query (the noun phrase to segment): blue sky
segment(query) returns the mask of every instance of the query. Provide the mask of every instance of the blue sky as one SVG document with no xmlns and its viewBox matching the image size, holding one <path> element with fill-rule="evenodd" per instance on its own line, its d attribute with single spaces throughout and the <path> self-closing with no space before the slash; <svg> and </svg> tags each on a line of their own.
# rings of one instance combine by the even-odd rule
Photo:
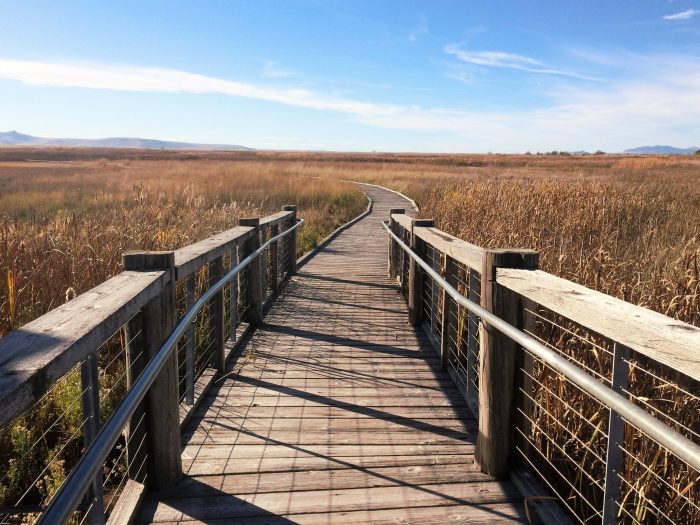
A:
<svg viewBox="0 0 700 525">
<path fill-rule="evenodd" d="M 700 147 L 700 0 L 537 1 L 345 1 L 337 0 L 261 1 L 0 1 L 0 131 L 15 130 L 39 136 L 94 138 L 110 136 L 130 136 L 213 143 L 235 143 L 257 148 L 372 151 L 513 152 L 581 149 L 615 151 L 650 143 Z"/>
</svg>

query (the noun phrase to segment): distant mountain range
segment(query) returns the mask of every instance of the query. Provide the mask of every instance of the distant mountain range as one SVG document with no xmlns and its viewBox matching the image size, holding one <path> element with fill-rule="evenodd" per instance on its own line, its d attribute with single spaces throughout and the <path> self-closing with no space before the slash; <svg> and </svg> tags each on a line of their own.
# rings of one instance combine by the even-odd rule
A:
<svg viewBox="0 0 700 525">
<path fill-rule="evenodd" d="M 670 146 L 658 145 L 653 146 L 645 146 L 624 150 L 624 153 L 637 154 L 677 154 L 684 155 L 693 154 L 700 149 L 700 147 L 679 148 Z"/>
<path fill-rule="evenodd" d="M 36 137 L 14 131 L 9 132 L 0 132 L 0 146 L 52 146 L 75 147 L 120 148 L 155 149 L 213 150 L 244 151 L 253 149 L 238 145 L 206 144 L 166 141 L 151 139 L 124 137 L 120 137 L 97 139 L 49 138 Z"/>
</svg>

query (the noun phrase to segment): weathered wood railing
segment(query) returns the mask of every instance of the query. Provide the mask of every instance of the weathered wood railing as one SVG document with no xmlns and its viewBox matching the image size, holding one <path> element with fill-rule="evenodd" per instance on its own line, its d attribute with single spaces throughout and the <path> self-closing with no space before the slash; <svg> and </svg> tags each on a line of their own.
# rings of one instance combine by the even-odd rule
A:
<svg viewBox="0 0 700 525">
<path fill-rule="evenodd" d="M 538 253 L 528 250 L 486 250 L 435 229 L 431 220 L 409 218 L 402 210 L 392 210 L 387 228 L 442 278 L 437 282 L 393 239 L 389 246 L 389 273 L 398 279 L 408 303 L 410 321 L 424 329 L 479 422 L 476 455 L 483 471 L 500 476 L 510 473 L 526 492 L 539 491 L 535 485 L 544 486 L 573 520 L 583 523 L 700 523 L 700 471 L 638 428 L 636 418 L 626 419 L 551 364 L 486 323 L 445 291 L 445 281 L 464 297 L 518 329 L 555 356 L 564 357 L 600 384 L 602 393 L 615 391 L 655 417 L 664 436 L 673 434 L 686 437 L 685 457 L 696 457 L 700 438 L 700 329 L 537 270 Z M 555 523 L 563 518 L 541 494 L 530 501 L 543 518 Z"/>
<path fill-rule="evenodd" d="M 122 400 L 128 396 L 182 317 L 210 292 L 214 292 L 188 325 L 186 330 L 123 429 L 121 437 L 109 451 L 105 465 L 97 471 L 73 518 L 79 523 L 124 523 L 137 506 L 146 487 L 160 489 L 173 485 L 182 476 L 180 428 L 234 351 L 236 340 L 261 321 L 265 304 L 273 299 L 285 278 L 296 272 L 296 206 L 286 206 L 282 212 L 260 219 L 241 219 L 239 226 L 174 252 L 127 252 L 123 258 L 124 271 L 73 300 L 0 339 L 0 431 L 7 469 L 0 474 L 1 502 L 0 523 L 24 522 L 32 516 L 40 516 L 53 493 L 59 490 L 64 476 L 111 418 Z M 283 232 L 231 280 L 215 291 L 212 287 L 266 242 Z M 24 443 L 25 436 L 36 436 L 26 429 L 39 426 L 39 439 Z"/>
</svg>

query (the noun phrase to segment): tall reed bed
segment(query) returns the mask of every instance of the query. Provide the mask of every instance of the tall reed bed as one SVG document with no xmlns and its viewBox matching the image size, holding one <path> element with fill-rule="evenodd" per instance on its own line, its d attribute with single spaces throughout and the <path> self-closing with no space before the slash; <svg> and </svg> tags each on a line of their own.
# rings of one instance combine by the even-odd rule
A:
<svg viewBox="0 0 700 525">
<path fill-rule="evenodd" d="M 308 222 L 299 234 L 299 253 L 307 251 L 335 227 L 362 212 L 367 204 L 364 196 L 354 187 L 345 183 L 288 173 L 266 164 L 247 165 L 206 159 L 183 161 L 122 158 L 113 161 L 88 159 L 57 162 L 0 162 L 0 294 L 0 337 L 100 283 L 121 270 L 121 254 L 128 249 L 173 250 L 234 226 L 240 217 L 261 216 L 279 211 L 284 204 L 298 204 L 299 215 Z M 80 455 L 82 448 L 81 436 L 80 371 L 75 369 L 58 381 L 38 405 L 0 432 L 0 464 L 6 466 L 0 478 L 0 506 L 23 505 L 28 513 L 0 517 L 3 523 L 32 522 L 35 507 L 48 502 Z M 101 413 L 104 422 L 125 392 L 124 355 L 126 340 L 122 330 L 107 342 L 99 355 Z M 120 442 L 106 464 L 105 500 L 114 503 L 124 471 L 124 443 Z"/>
<path fill-rule="evenodd" d="M 284 204 L 295 203 L 308 224 L 300 234 L 300 250 L 306 251 L 337 226 L 360 213 L 367 204 L 363 195 L 354 187 L 337 181 L 314 179 L 305 175 L 285 173 L 268 164 L 242 165 L 217 161 L 138 161 L 124 159 L 118 162 L 100 161 L 65 163 L 0 163 L 0 184 L 4 188 L 0 200 L 0 336 L 102 282 L 120 270 L 121 253 L 129 249 L 173 250 L 234 226 L 239 217 L 264 215 L 279 211 Z"/>
<path fill-rule="evenodd" d="M 539 250 L 543 270 L 700 327 L 700 176 L 670 177 L 622 177 L 616 180 L 480 179 L 447 182 L 443 186 L 417 192 L 421 200 L 421 216 L 435 218 L 438 227 L 467 241 L 486 247 L 525 247 Z M 556 489 L 582 523 L 600 523 L 596 509 L 602 509 L 605 464 L 594 457 L 606 458 L 607 409 L 571 385 L 566 379 L 542 365 L 535 367 L 533 402 L 536 406 L 529 438 L 542 455 L 532 454 L 526 459 L 543 474 L 543 481 Z M 694 523 L 700 520 L 700 475 L 641 433 L 628 426 L 624 441 L 620 523 Z M 700 393 L 697 383 L 644 357 L 632 355 L 629 397 L 696 443 L 700 434 Z M 595 374 L 610 378 L 612 343 L 562 318 L 550 315 L 538 319 L 536 333 L 542 340 Z"/>
</svg>

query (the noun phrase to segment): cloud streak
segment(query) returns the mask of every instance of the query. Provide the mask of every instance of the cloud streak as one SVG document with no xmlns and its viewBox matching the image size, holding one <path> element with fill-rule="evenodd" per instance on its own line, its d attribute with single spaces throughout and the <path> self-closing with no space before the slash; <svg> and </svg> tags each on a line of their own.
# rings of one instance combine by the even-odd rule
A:
<svg viewBox="0 0 700 525">
<path fill-rule="evenodd" d="M 421 37 L 429 34 L 429 27 L 425 16 L 421 16 L 417 29 L 409 34 L 409 42 L 415 42 Z"/>
<path fill-rule="evenodd" d="M 450 44 L 445 47 L 445 52 L 449 55 L 455 56 L 459 61 L 481 66 L 500 68 L 513 69 L 539 74 L 555 75 L 591 81 L 599 81 L 599 79 L 552 67 L 538 60 L 525 56 L 508 52 L 496 51 L 473 51 L 465 50 L 458 44 Z"/>
<path fill-rule="evenodd" d="M 299 88 L 284 89 L 258 85 L 170 69 L 116 65 L 73 63 L 56 63 L 0 59 L 0 79 L 19 81 L 26 84 L 40 86 L 66 87 L 134 92 L 189 93 L 199 94 L 214 93 L 280 103 L 292 106 L 321 110 L 328 110 L 362 116 L 389 116 L 400 111 L 399 107 L 388 105 L 381 105 L 340 97 L 335 97 Z"/>
<path fill-rule="evenodd" d="M 509 151 L 595 148 L 604 147 L 618 149 L 649 142 L 696 143 L 700 137 L 700 60 L 694 57 L 676 56 L 640 56 L 633 60 L 627 54 L 616 60 L 639 65 L 640 70 L 619 81 L 582 86 L 576 83 L 557 85 L 544 94 L 550 101 L 536 108 L 513 111 L 501 111 L 486 108 L 475 110 L 377 103 L 297 88 L 283 89 L 169 69 L 119 65 L 42 62 L 0 59 L 0 78 L 35 86 L 90 89 L 112 91 L 203 94 L 213 93 L 271 102 L 296 107 L 341 114 L 354 123 L 402 131 L 413 131 L 427 140 L 420 141 L 424 148 L 445 151 Z M 528 57 L 480 54 L 477 60 L 537 67 Z"/>
<path fill-rule="evenodd" d="M 285 78 L 294 76 L 295 75 L 291 72 L 280 68 L 276 61 L 269 60 L 265 62 L 263 68 L 262 75 L 267 78 Z"/>
<path fill-rule="evenodd" d="M 677 20 L 687 20 L 691 18 L 700 13 L 700 10 L 693 9 L 689 9 L 684 11 L 664 16 L 663 19 L 672 21 Z"/>
</svg>

